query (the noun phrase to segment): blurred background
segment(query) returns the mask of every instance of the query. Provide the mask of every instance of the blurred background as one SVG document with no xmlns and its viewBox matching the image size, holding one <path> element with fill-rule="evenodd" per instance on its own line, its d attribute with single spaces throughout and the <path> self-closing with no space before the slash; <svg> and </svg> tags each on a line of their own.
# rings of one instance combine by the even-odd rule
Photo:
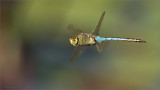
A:
<svg viewBox="0 0 160 90">
<path fill-rule="evenodd" d="M 90 90 L 95 89 L 122 89 L 151 90 L 160 89 L 160 39 L 160 0 L 1 0 L 0 3 L 1 10 L 0 37 L 0 47 L 1 87 L 2 90 L 11 89 L 21 89 L 25 90 L 32 89 L 71 89 L 75 90 L 80 89 Z M 93 30 L 103 11 L 106 12 L 99 34 L 100 36 L 111 37 L 139 38 L 147 41 L 149 43 L 137 43 L 121 42 L 111 41 L 109 46 L 101 53 L 98 53 L 95 46 L 91 46 L 85 53 L 73 62 L 70 62 L 70 58 L 75 47 L 70 44 L 69 41 L 70 36 L 67 31 L 67 25 L 72 24 L 89 33 Z"/>
</svg>

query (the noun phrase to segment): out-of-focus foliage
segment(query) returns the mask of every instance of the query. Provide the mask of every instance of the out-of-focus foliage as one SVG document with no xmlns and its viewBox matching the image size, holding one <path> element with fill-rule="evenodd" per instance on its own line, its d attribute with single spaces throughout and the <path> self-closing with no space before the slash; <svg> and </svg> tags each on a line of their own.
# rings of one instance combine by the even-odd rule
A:
<svg viewBox="0 0 160 90">
<path fill-rule="evenodd" d="M 14 8 L 10 16 L 11 20 L 10 19 L 9 36 L 10 48 L 9 52 L 11 52 L 10 57 L 14 57 L 13 60 L 19 59 L 15 62 L 20 64 L 16 67 L 21 70 L 17 72 L 24 78 L 28 78 L 33 82 L 30 82 L 30 88 L 42 88 L 65 89 L 136 89 L 142 89 L 159 88 L 160 58 L 159 54 L 160 46 L 160 5 L 158 0 L 89 0 L 29 0 L 27 1 L 15 1 L 18 3 L 12 8 Z M 106 13 L 100 31 L 100 36 L 113 37 L 140 38 L 149 42 L 145 44 L 136 43 L 120 42 L 110 42 L 110 44 L 104 52 L 98 54 L 95 47 L 89 48 L 84 54 L 72 63 L 70 62 L 70 58 L 74 47 L 69 44 L 69 40 L 70 36 L 67 32 L 67 27 L 70 23 L 78 27 L 84 31 L 90 33 L 95 26 L 100 16 L 103 11 L 107 12 Z M 20 53 L 15 58 L 12 53 Z M 18 64 L 12 63 L 13 66 Z"/>
</svg>

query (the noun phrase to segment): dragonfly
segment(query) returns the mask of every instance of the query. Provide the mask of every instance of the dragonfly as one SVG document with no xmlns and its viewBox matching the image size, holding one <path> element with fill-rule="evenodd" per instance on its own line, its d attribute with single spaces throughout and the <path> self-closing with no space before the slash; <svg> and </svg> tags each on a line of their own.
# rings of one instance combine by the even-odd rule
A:
<svg viewBox="0 0 160 90">
<path fill-rule="evenodd" d="M 103 37 L 99 36 L 99 31 L 105 14 L 105 11 L 104 11 L 101 16 L 97 24 L 91 33 L 86 33 L 82 31 L 82 30 L 75 26 L 71 24 L 68 26 L 68 30 L 69 32 L 72 36 L 69 40 L 71 45 L 72 44 L 74 46 L 76 46 L 72 54 L 71 58 L 71 62 L 72 62 L 77 58 L 83 54 L 84 52 L 88 47 L 89 46 L 91 46 L 96 45 L 97 49 L 98 52 L 102 52 L 106 47 L 107 45 L 108 47 L 109 41 L 122 41 L 133 42 L 146 43 L 146 41 L 140 39 L 128 38 L 111 37 Z"/>
</svg>

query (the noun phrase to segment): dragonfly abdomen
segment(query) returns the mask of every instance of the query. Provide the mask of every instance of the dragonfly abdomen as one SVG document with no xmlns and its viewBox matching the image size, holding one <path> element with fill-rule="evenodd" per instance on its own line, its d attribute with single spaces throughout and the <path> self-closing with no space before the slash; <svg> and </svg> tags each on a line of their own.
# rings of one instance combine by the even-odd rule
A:
<svg viewBox="0 0 160 90">
<path fill-rule="evenodd" d="M 141 40 L 141 39 L 127 38 L 118 38 L 106 37 L 108 38 L 98 36 L 94 39 L 98 42 L 107 41 L 122 41 L 135 42 L 145 43 L 146 41 Z"/>
</svg>

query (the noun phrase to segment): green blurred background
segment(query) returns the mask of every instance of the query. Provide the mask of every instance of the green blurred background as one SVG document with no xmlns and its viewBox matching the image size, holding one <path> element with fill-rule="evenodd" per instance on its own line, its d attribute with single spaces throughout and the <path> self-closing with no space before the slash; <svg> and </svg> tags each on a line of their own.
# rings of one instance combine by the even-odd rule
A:
<svg viewBox="0 0 160 90">
<path fill-rule="evenodd" d="M 87 90 L 98 89 L 134 89 L 138 90 L 147 89 L 160 89 L 159 85 L 160 81 L 160 32 L 160 0 L 6 0 L 1 0 L 1 28 L 0 32 L 1 38 L 0 42 L 1 48 L 0 56 L 1 64 L 1 89 L 74 89 L 83 89 Z M 70 36 L 67 32 L 67 25 L 72 24 L 87 32 L 91 32 L 94 28 L 104 10 L 106 13 L 100 31 L 100 36 L 111 37 L 138 38 L 148 41 L 144 44 L 139 43 L 117 42 L 110 42 L 110 44 L 102 53 L 98 53 L 95 46 L 90 47 L 83 55 L 71 63 L 70 58 L 75 47 L 70 44 L 69 41 Z"/>
</svg>

